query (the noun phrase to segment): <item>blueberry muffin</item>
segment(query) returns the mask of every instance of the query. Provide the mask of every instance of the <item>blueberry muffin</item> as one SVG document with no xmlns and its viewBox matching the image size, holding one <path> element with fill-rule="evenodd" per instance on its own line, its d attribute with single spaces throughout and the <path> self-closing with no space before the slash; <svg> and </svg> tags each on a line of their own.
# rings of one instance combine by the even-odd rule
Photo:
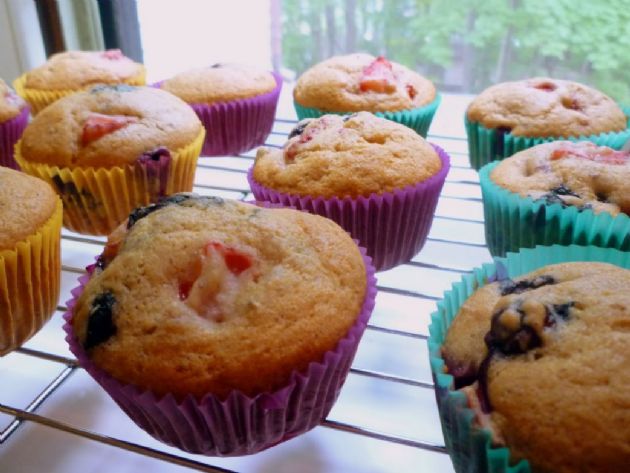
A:
<svg viewBox="0 0 630 473">
<path fill-rule="evenodd" d="M 282 149 L 259 148 L 250 176 L 250 183 L 257 199 L 292 205 L 332 218 L 357 238 L 375 260 L 375 266 L 380 269 L 409 259 L 420 250 L 426 238 L 439 193 L 448 170 L 448 157 L 407 127 L 365 112 L 360 112 L 349 116 L 329 115 L 300 122 L 289 135 L 289 139 Z M 349 206 L 353 209 L 342 211 L 339 206 Z M 385 255 L 400 252 L 396 258 Z M 393 208 L 400 217 L 392 217 Z M 313 202 L 326 201 L 325 206 Z M 381 238 L 375 238 L 375 234 L 380 232 Z M 403 242 L 411 242 L 402 249 Z"/>
<path fill-rule="evenodd" d="M 119 85 L 115 86 L 101 86 L 63 98 L 41 112 L 28 126 L 21 141 L 16 148 L 16 159 L 24 171 L 47 180 L 57 191 L 64 201 L 64 225 L 74 231 L 93 234 L 108 234 L 123 221 L 134 207 L 147 204 L 172 193 L 191 190 L 196 162 L 204 136 L 204 130 L 195 114 L 183 101 L 168 93 L 154 88 Z"/>
<path fill-rule="evenodd" d="M 367 111 L 380 114 L 386 118 L 405 124 L 425 136 L 430 122 L 439 102 L 435 87 L 428 79 L 400 64 L 392 62 L 381 56 L 377 57 L 361 53 L 330 58 L 310 68 L 299 77 L 294 92 L 294 101 L 299 118 L 316 117 L 328 113 L 351 113 L 361 111 Z"/>
<path fill-rule="evenodd" d="M 501 255 L 508 251 L 515 251 L 522 247 L 532 247 L 538 244 L 569 243 L 590 244 L 626 249 L 625 227 L 630 211 L 630 199 L 626 190 L 627 184 L 630 180 L 630 152 L 617 150 L 587 142 L 556 141 L 535 146 L 520 152 L 500 162 L 489 164 L 481 170 L 480 175 L 486 218 L 486 239 L 492 253 Z"/>
<path fill-rule="evenodd" d="M 150 391 L 160 405 L 146 405 L 147 394 L 141 394 L 142 401 L 126 409 L 137 423 L 161 439 L 191 451 L 215 451 L 233 432 L 242 433 L 220 454 L 248 453 L 314 427 L 329 411 L 343 383 L 373 303 L 374 282 L 369 265 L 348 235 L 330 220 L 289 209 L 269 209 L 243 203 L 179 193 L 151 206 L 133 211 L 127 223 L 112 234 L 92 276 L 73 308 L 72 329 L 89 360 L 90 373 L 104 372 L 121 387 L 130 384 L 143 392 Z M 164 411 L 171 420 L 178 417 L 180 410 L 193 408 L 195 412 L 176 422 L 173 435 L 164 426 Z M 159 417 L 155 419 L 132 415 L 138 408 L 150 417 L 153 408 L 159 408 Z M 231 405 L 222 417 L 207 404 Z M 199 438 L 204 445 L 188 445 L 188 437 Z M 121 391 L 110 386 L 109 392 L 117 401 Z"/>
<path fill-rule="evenodd" d="M 14 84 L 19 94 L 30 104 L 34 114 L 38 113 L 49 104 L 66 95 L 89 88 L 97 84 L 117 84 L 124 83 L 132 85 L 145 85 L 145 69 L 143 65 L 135 62 L 123 55 L 121 51 L 117 49 L 104 51 L 70 51 L 54 54 L 50 57 L 46 63 L 28 72 L 16 80 Z"/>
<path fill-rule="evenodd" d="M 17 142 L 28 122 L 29 109 L 26 103 L 0 78 L 0 166 L 15 168 L 17 167 L 13 157 L 15 143 Z"/>
<path fill-rule="evenodd" d="M 237 154 L 263 144 L 271 131 L 282 83 L 280 77 L 264 70 L 249 66 L 237 64 L 218 63 L 211 66 L 183 72 L 157 85 L 163 89 L 174 94 L 191 105 L 206 128 L 206 139 L 202 153 L 207 156 L 219 156 Z"/>
<path fill-rule="evenodd" d="M 466 118 L 472 166 L 478 169 L 485 163 L 512 155 L 516 152 L 543 142 L 571 138 L 587 139 L 601 145 L 608 145 L 619 149 L 630 135 L 628 131 L 628 119 L 622 110 L 612 99 L 601 92 L 585 85 L 570 81 L 540 77 L 524 80 L 497 84 L 485 90 L 472 101 L 466 112 Z"/>
<path fill-rule="evenodd" d="M 533 473 L 554 471 L 558 473 L 624 471 L 630 460 L 629 436 L 630 414 L 627 408 L 630 379 L 627 375 L 630 358 L 627 352 L 630 297 L 630 271 L 604 263 L 566 263 L 547 266 L 525 275 L 488 284 L 477 291 L 464 302 L 448 331 L 442 350 L 447 370 L 455 379 L 455 387 L 463 391 L 477 415 L 475 425 L 490 431 L 495 446 L 504 445 L 509 448 L 512 462 L 527 458 Z"/>
<path fill-rule="evenodd" d="M 62 213 L 61 203 L 52 189 L 43 181 L 11 169 L 0 167 L 0 356 L 18 347 L 39 330 L 55 311 L 59 295 L 60 275 L 60 236 Z"/>
</svg>

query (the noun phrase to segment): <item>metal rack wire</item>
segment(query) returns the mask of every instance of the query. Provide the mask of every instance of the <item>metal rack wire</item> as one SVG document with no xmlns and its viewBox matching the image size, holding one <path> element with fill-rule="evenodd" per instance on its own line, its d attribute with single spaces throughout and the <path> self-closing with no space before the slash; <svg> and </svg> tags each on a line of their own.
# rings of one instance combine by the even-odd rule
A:
<svg viewBox="0 0 630 473">
<path fill-rule="evenodd" d="M 427 352 L 416 349 L 426 343 L 429 315 L 441 293 L 470 268 L 490 259 L 484 244 L 480 193 L 476 174 L 468 166 L 464 138 L 430 135 L 428 140 L 443 147 L 452 156 L 452 170 L 443 191 L 427 246 L 412 262 L 379 275 L 377 309 L 380 315 L 372 318 L 359 351 L 364 344 L 375 346 L 385 340 L 393 346 L 392 353 L 406 344 L 413 344 L 413 352 L 427 364 Z M 75 359 L 56 350 L 45 349 L 49 334 L 42 334 L 17 351 L 20 356 L 52 363 L 58 369 L 32 397 L 22 402 L 5 402 L 1 392 L 9 393 L 16 386 L 4 384 L 0 390 L 0 413 L 8 416 L 6 425 L 0 424 L 0 465 L 5 464 L 3 446 L 15 441 L 18 449 L 24 440 L 16 437 L 24 425 L 34 424 L 172 464 L 207 472 L 236 471 L 222 466 L 221 459 L 192 456 L 164 446 L 127 437 L 124 428 L 115 437 L 103 431 L 94 431 L 41 412 L 49 400 L 81 370 Z M 431 466 L 434 459 L 444 466 L 439 470 L 434 466 L 420 471 L 443 471 L 450 468 L 439 430 L 430 377 L 416 375 L 413 369 L 397 369 L 395 363 L 387 364 L 378 360 L 382 353 L 372 356 L 366 347 L 367 355 L 353 364 L 350 377 L 369 381 L 375 390 L 391 386 L 397 389 L 404 387 L 422 395 L 422 412 L 429 411 L 432 428 L 438 432 L 436 439 L 421 438 L 391 429 L 380 430 L 368 422 L 348 421 L 347 407 L 353 405 L 350 398 L 338 411 L 334 410 L 319 428 L 372 439 L 384 448 L 394 445 L 425 452 Z M 194 190 L 203 194 L 250 199 L 244 174 L 253 162 L 254 151 L 236 157 L 200 159 Z M 79 235 L 64 231 L 62 240 L 63 282 L 62 293 L 66 293 L 84 270 L 80 262 L 89 256 L 97 254 L 104 242 L 103 238 Z M 280 146 L 295 123 L 294 120 L 278 119 L 267 142 L 268 146 Z M 58 321 L 66 306 L 60 305 L 54 318 Z M 4 360 L 0 362 L 0 379 L 6 378 L 3 374 L 6 364 Z M 330 465 L 325 471 L 344 470 L 341 465 Z M 362 456 L 362 451 L 354 451 L 355 455 Z M 409 422 L 423 422 L 421 418 Z M 115 462 L 116 454 L 114 450 L 112 456 Z"/>
</svg>

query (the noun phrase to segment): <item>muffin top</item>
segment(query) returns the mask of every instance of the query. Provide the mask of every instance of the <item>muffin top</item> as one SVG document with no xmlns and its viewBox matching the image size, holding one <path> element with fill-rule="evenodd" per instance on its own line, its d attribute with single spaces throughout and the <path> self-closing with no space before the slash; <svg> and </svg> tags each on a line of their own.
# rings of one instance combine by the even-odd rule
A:
<svg viewBox="0 0 630 473">
<path fill-rule="evenodd" d="M 611 98 L 599 91 L 585 85 L 570 81 L 539 77 L 520 81 L 502 83 L 490 87 L 477 96 L 468 107 L 467 116 L 470 121 L 479 123 L 485 127 L 493 129 L 501 128 L 517 136 L 552 137 L 565 137 L 580 136 L 625 130 L 627 126 L 627 119 L 621 109 Z"/>
<path fill-rule="evenodd" d="M 67 96 L 50 105 L 37 115 L 27 127 L 22 138 L 21 153 L 24 160 L 52 165 L 74 167 L 110 167 L 133 163 L 142 156 L 160 149 L 176 150 L 190 144 L 202 130 L 202 125 L 193 110 L 182 100 L 165 91 L 149 87 L 134 87 L 126 85 L 97 86 L 90 90 Z"/>
<path fill-rule="evenodd" d="M 123 55 L 121 51 L 117 49 L 104 51 L 70 51 L 54 54 L 41 66 L 30 71 L 26 75 L 25 87 L 30 88 L 44 90 L 75 89 L 81 89 L 97 84 L 117 84 L 135 77 L 144 76 L 144 65 L 135 62 Z"/>
<path fill-rule="evenodd" d="M 442 350 L 448 369 L 456 378 L 456 388 L 477 381 L 477 389 L 464 388 L 469 396 L 477 395 L 498 443 L 508 445 L 515 459 L 528 458 L 535 472 L 573 473 L 582 472 L 625 471 L 630 457 L 628 442 L 630 434 L 630 352 L 627 348 L 630 343 L 630 271 L 609 264 L 589 262 L 551 265 L 517 278 L 491 283 L 476 292 L 463 304 L 448 333 Z"/>
<path fill-rule="evenodd" d="M 277 86 L 273 75 L 267 71 L 246 65 L 217 63 L 209 67 L 196 69 L 181 73 L 163 82 L 160 87 L 177 96 L 188 103 L 195 104 L 210 104 L 248 98 L 271 92 Z"/>
<path fill-rule="evenodd" d="M 5 167 L 0 167 L 0 251 L 14 249 L 16 244 L 39 230 L 54 213 L 58 199 L 55 193 L 47 183 L 39 179 Z"/>
<path fill-rule="evenodd" d="M 490 175 L 493 182 L 512 192 L 551 204 L 558 203 L 564 207 L 575 206 L 581 209 L 592 209 L 594 213 L 607 212 L 615 216 L 621 212 L 630 215 L 630 193 L 628 189 L 630 181 L 630 152 L 618 151 L 604 146 L 600 147 L 590 142 L 557 141 L 539 145 L 520 152 L 500 162 Z"/>
<path fill-rule="evenodd" d="M 278 191 L 292 194 L 328 197 L 355 197 L 388 192 L 421 182 L 434 175 L 441 169 L 442 163 L 435 149 L 415 132 L 407 127 L 365 112 L 360 112 L 349 116 L 325 115 L 317 119 L 307 119 L 299 122 L 289 135 L 289 139 L 283 149 L 259 148 L 253 171 L 253 178 L 263 185 Z"/>
<path fill-rule="evenodd" d="M 294 92 L 294 98 L 297 103 L 305 107 L 316 108 L 326 112 L 351 112 L 364 111 L 379 112 L 405 110 L 424 106 L 435 100 L 436 90 L 432 83 L 420 75 L 404 66 L 390 61 L 381 56 L 377 58 L 368 54 L 359 53 L 331 58 L 310 68 L 299 77 Z"/>
<path fill-rule="evenodd" d="M 22 111 L 26 104 L 23 99 L 16 94 L 14 90 L 9 87 L 1 78 L 0 81 L 0 124 L 16 117 Z"/>
<path fill-rule="evenodd" d="M 287 383 L 293 371 L 305 369 L 310 362 L 318 361 L 345 336 L 359 314 L 366 291 L 366 271 L 359 249 L 344 231 L 328 219 L 288 209 L 266 209 L 243 203 L 187 194 L 176 194 L 158 204 L 138 209 L 132 213 L 127 224 L 111 236 L 100 263 L 104 270 L 95 272 L 79 299 L 74 312 L 73 325 L 75 332 L 94 363 L 117 379 L 151 390 L 159 395 L 171 392 L 179 399 L 191 394 L 199 398 L 210 392 L 223 397 L 235 389 L 250 395 L 271 391 Z"/>
</svg>

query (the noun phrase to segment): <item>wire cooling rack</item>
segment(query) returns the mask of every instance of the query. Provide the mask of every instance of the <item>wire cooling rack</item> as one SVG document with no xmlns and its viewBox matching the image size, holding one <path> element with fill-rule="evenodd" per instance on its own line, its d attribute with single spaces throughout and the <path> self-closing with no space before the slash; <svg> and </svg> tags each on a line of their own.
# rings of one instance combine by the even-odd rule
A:
<svg viewBox="0 0 630 473">
<path fill-rule="evenodd" d="M 452 167 L 443 190 L 426 246 L 411 262 L 377 275 L 379 292 L 374 312 L 339 400 L 325 421 L 310 432 L 258 454 L 245 457 L 221 458 L 192 455 L 159 443 L 135 426 L 93 380 L 80 368 L 67 348 L 62 330 L 64 305 L 84 268 L 102 248 L 105 238 L 84 236 L 64 230 L 62 240 L 62 293 L 57 311 L 50 322 L 22 348 L 0 359 L 0 472 L 10 472 L 139 471 L 164 472 L 196 470 L 210 472 L 241 471 L 272 472 L 452 472 L 450 461 L 445 451 L 435 401 L 426 344 L 430 314 L 444 291 L 463 274 L 491 259 L 486 247 L 483 232 L 483 213 L 477 174 L 469 168 L 464 136 L 429 135 L 429 140 L 445 149 L 451 155 Z M 238 156 L 219 158 L 200 158 L 193 191 L 203 194 L 243 200 L 251 199 L 245 173 L 253 162 L 255 150 Z M 277 119 L 267 146 L 282 146 L 295 123 L 293 119 Z"/>
</svg>

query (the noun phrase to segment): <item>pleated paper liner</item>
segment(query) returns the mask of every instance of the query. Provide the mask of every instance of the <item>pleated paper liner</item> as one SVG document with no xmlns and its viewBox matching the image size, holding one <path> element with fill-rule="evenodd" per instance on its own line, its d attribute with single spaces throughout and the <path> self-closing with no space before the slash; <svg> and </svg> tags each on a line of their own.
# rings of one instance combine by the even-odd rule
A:
<svg viewBox="0 0 630 473">
<path fill-rule="evenodd" d="M 425 138 L 426 138 L 432 120 L 441 101 L 441 95 L 437 93 L 435 99 L 429 104 L 415 109 L 387 112 L 375 112 L 374 115 L 402 124 L 412 129 Z M 294 101 L 294 106 L 299 120 L 307 118 L 317 118 L 323 115 L 328 114 L 347 115 L 354 112 L 332 112 L 324 111 L 314 108 L 304 107 Z"/>
<path fill-rule="evenodd" d="M 13 86 L 18 94 L 30 105 L 33 116 L 37 115 L 39 112 L 52 103 L 66 96 L 83 90 L 87 90 L 99 84 L 97 83 L 90 84 L 80 89 L 67 89 L 45 90 L 30 88 L 26 87 L 26 78 L 27 74 L 23 74 L 13 82 Z M 119 82 L 134 86 L 142 86 L 146 84 L 146 73 L 144 70 L 142 73 Z"/>
<path fill-rule="evenodd" d="M 28 123 L 30 109 L 26 105 L 17 116 L 2 123 L 0 123 L 0 166 L 8 167 L 14 169 L 19 169 L 14 159 L 14 146 L 21 136 Z"/>
<path fill-rule="evenodd" d="M 630 139 L 630 116 L 628 109 L 624 107 L 624 112 L 627 118 L 627 128 L 621 131 L 596 134 L 586 136 L 554 137 L 533 137 L 515 136 L 500 129 L 489 129 L 476 122 L 471 122 L 465 115 L 465 124 L 468 140 L 469 158 L 472 167 L 476 170 L 493 161 L 500 160 L 513 155 L 518 152 L 543 143 L 560 140 L 579 141 L 590 141 L 600 146 L 606 146 L 616 149 L 621 149 L 626 141 Z"/>
<path fill-rule="evenodd" d="M 272 73 L 277 86 L 271 91 L 254 97 L 213 104 L 190 104 L 193 109 L 206 129 L 206 138 L 201 152 L 202 156 L 226 156 L 238 154 L 264 144 L 272 129 L 275 118 L 277 104 L 282 86 L 282 78 L 278 74 Z M 154 86 L 159 88 L 162 82 L 158 82 Z"/>
<path fill-rule="evenodd" d="M 239 391 L 234 391 L 224 400 L 209 393 L 200 400 L 190 396 L 179 402 L 170 394 L 160 398 L 149 391 L 116 380 L 94 365 L 76 339 L 71 325 L 72 311 L 89 278 L 86 274 L 79 279 L 79 286 L 72 291 L 73 299 L 68 302 L 68 311 L 64 316 L 66 323 L 64 327 L 70 348 L 82 367 L 97 381 L 136 424 L 156 439 L 189 452 L 215 456 L 231 456 L 253 454 L 301 434 L 317 426 L 328 414 L 339 394 L 351 365 L 359 342 L 365 329 L 374 306 L 376 291 L 376 281 L 373 267 L 363 248 L 359 248 L 365 262 L 367 283 L 365 297 L 355 323 L 332 351 L 326 352 L 321 360 L 312 362 L 303 372 L 294 372 L 285 386 L 275 391 L 250 397 Z"/>
<path fill-rule="evenodd" d="M 432 315 L 428 343 L 431 367 L 435 385 L 436 397 L 446 445 L 457 473 L 531 473 L 530 465 L 525 459 L 517 463 L 510 458 L 509 448 L 494 446 L 490 432 L 474 425 L 474 412 L 470 409 L 465 395 L 454 389 L 453 377 L 445 372 L 445 364 L 441 351 L 447 331 L 464 301 L 478 288 L 492 281 L 516 277 L 547 265 L 564 262 L 583 261 L 594 261 L 611 263 L 630 270 L 630 253 L 613 249 L 590 246 L 538 246 L 533 249 L 524 249 L 519 253 L 508 253 L 507 258 L 496 258 L 494 264 L 487 264 L 473 270 L 472 274 L 463 275 L 461 282 L 453 284 L 452 289 L 446 292 L 442 301 L 438 302 L 437 309 Z"/>
<path fill-rule="evenodd" d="M 503 256 L 509 251 L 517 251 L 521 248 L 531 248 L 537 245 L 568 244 L 590 245 L 615 248 L 630 252 L 630 217 L 623 213 L 613 216 L 607 212 L 596 214 L 591 209 L 581 210 L 574 206 L 563 207 L 560 203 L 548 204 L 543 201 L 521 196 L 499 186 L 491 180 L 490 173 L 500 162 L 495 162 L 483 167 L 479 173 L 484 209 L 486 242 L 491 254 L 495 256 Z"/>
<path fill-rule="evenodd" d="M 377 271 L 385 270 L 408 261 L 422 249 L 430 229 L 440 193 L 450 167 L 450 156 L 436 145 L 432 145 L 439 155 L 442 165 L 440 171 L 423 182 L 390 192 L 355 198 L 327 198 L 286 194 L 261 185 L 253 178 L 253 167 L 248 170 L 248 180 L 256 200 L 274 203 L 326 217 L 334 221 L 352 235 L 366 249 Z"/>
<path fill-rule="evenodd" d="M 62 202 L 58 199 L 52 216 L 36 232 L 17 244 L 14 250 L 0 250 L 0 356 L 5 354 L 20 346 L 39 330 L 49 319 L 56 309 L 59 296 L 61 271 L 60 260 L 60 237 L 62 218 Z"/>
<path fill-rule="evenodd" d="M 161 197 L 179 192 L 187 192 L 192 190 L 196 164 L 206 132 L 202 129 L 193 142 L 182 149 L 171 151 L 171 158 L 153 162 L 149 161 L 109 168 L 62 168 L 41 163 L 28 162 L 21 157 L 19 142 L 16 148 L 16 160 L 24 172 L 40 178 L 51 184 L 61 197 L 64 205 L 64 227 L 79 233 L 95 235 L 107 235 L 126 219 L 133 209 L 156 201 Z"/>
</svg>

